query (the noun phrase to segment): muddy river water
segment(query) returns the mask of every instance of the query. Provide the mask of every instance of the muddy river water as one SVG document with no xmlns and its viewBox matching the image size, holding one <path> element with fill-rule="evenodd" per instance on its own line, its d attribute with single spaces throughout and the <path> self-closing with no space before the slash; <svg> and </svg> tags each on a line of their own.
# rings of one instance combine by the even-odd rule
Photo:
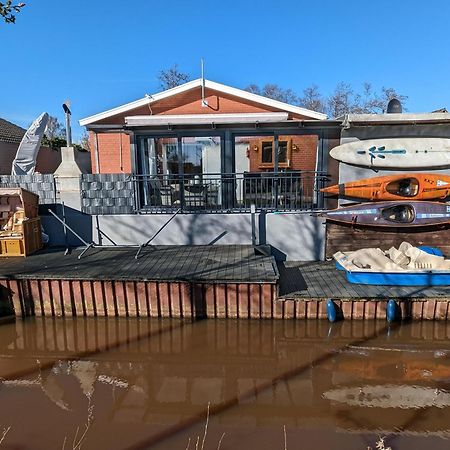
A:
<svg viewBox="0 0 450 450">
<path fill-rule="evenodd" d="M 349 321 L 331 325 L 325 321 L 257 321 L 209 320 L 199 321 L 93 318 L 53 319 L 34 318 L 0 326 L 0 436 L 2 449 L 209 449 L 314 449 L 374 449 L 377 439 L 384 436 L 391 449 L 450 449 L 450 323 L 417 322 L 388 327 L 384 321 Z"/>
</svg>

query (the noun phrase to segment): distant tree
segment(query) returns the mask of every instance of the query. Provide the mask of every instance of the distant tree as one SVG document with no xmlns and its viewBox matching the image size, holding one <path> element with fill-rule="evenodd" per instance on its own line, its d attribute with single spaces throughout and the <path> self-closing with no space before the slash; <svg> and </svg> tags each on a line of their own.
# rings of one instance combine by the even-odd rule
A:
<svg viewBox="0 0 450 450">
<path fill-rule="evenodd" d="M 349 84 L 344 82 L 339 82 L 336 86 L 333 92 L 327 97 L 321 95 L 320 91 L 318 86 L 313 84 L 303 90 L 303 95 L 299 96 L 291 89 L 282 88 L 276 84 L 267 84 L 262 87 L 255 84 L 248 85 L 245 89 L 246 91 L 294 105 L 297 105 L 310 110 L 325 113 L 332 118 L 336 118 L 351 113 L 356 113 L 360 114 L 369 113 L 381 113 L 385 111 L 387 104 L 392 98 L 396 98 L 403 103 L 409 98 L 399 93 L 393 88 L 382 87 L 380 92 L 375 92 L 370 82 L 365 82 L 362 87 L 362 91 L 358 92 Z"/>
<path fill-rule="evenodd" d="M 45 133 L 46 138 L 50 140 L 51 140 L 57 137 L 65 137 L 65 127 L 59 120 L 59 119 L 53 116 L 49 116 L 49 119 Z"/>
<path fill-rule="evenodd" d="M 82 136 L 81 137 L 79 145 L 85 150 L 88 151 L 90 151 L 90 145 L 89 136 L 89 132 L 85 130 Z"/>
<path fill-rule="evenodd" d="M 17 12 L 18 14 L 25 5 L 25 3 L 21 3 L 13 4 L 12 0 L 8 0 L 5 2 L 0 2 L 0 15 L 6 23 L 15 23 L 16 18 L 15 16 Z"/>
<path fill-rule="evenodd" d="M 326 111 L 326 99 L 324 99 L 320 93 L 319 89 L 317 85 L 313 85 L 308 87 L 303 90 L 303 96 L 299 98 L 299 106 L 313 111 L 325 113 Z"/>
<path fill-rule="evenodd" d="M 298 97 L 292 89 L 285 89 L 276 84 L 268 83 L 261 88 L 255 84 L 251 84 L 245 88 L 246 91 L 269 98 L 291 104 L 298 104 Z"/>
<path fill-rule="evenodd" d="M 262 95 L 261 90 L 256 84 L 250 84 L 244 89 L 247 91 L 254 94 L 261 95 Z"/>
<path fill-rule="evenodd" d="M 327 102 L 327 112 L 330 117 L 335 118 L 354 111 L 353 99 L 354 93 L 353 89 L 348 83 L 340 82 L 336 87 L 333 93 L 328 97 Z"/>
<path fill-rule="evenodd" d="M 65 131 L 65 127 L 55 116 L 50 116 L 48 124 L 42 141 L 42 145 L 58 150 L 61 146 L 66 146 Z"/>
<path fill-rule="evenodd" d="M 178 86 L 187 82 L 190 80 L 190 76 L 186 73 L 184 73 L 178 70 L 178 66 L 179 65 L 175 64 L 168 69 L 160 71 L 158 77 L 160 84 L 160 89 L 165 90 Z"/>
<path fill-rule="evenodd" d="M 401 102 L 402 104 L 407 102 L 408 96 L 398 93 L 395 89 L 391 88 L 382 87 L 381 98 L 381 99 L 383 103 L 380 109 L 381 113 L 385 111 L 388 103 L 391 99 L 395 98 Z"/>
<path fill-rule="evenodd" d="M 406 101 L 408 97 L 399 93 L 393 88 L 382 87 L 381 93 L 374 92 L 372 86 L 369 82 L 365 82 L 361 93 L 356 92 L 349 84 L 341 82 L 336 87 L 333 93 L 328 97 L 327 104 L 327 114 L 331 117 L 335 118 L 347 114 L 365 114 L 382 113 L 385 111 L 387 104 L 392 98 L 396 98 L 402 102 Z"/>
</svg>

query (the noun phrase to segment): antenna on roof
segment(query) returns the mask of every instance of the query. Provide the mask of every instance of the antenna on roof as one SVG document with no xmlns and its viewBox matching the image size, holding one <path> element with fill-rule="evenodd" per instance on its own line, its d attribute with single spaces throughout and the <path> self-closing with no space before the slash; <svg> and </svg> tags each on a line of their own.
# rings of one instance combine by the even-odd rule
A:
<svg viewBox="0 0 450 450">
<path fill-rule="evenodd" d="M 201 60 L 201 79 L 202 95 L 202 99 L 201 103 L 202 107 L 209 107 L 208 102 L 205 98 L 205 86 L 204 67 L 204 61 L 202 57 Z"/>
</svg>

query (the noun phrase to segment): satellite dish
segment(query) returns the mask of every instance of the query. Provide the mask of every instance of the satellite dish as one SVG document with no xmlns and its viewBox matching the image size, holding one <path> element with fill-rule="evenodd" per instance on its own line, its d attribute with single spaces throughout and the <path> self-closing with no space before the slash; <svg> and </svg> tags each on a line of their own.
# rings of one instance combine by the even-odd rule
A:
<svg viewBox="0 0 450 450">
<path fill-rule="evenodd" d="M 398 99 L 394 98 L 392 98 L 389 102 L 387 108 L 387 113 L 392 114 L 401 114 L 402 112 L 402 107 L 401 103 Z"/>
</svg>

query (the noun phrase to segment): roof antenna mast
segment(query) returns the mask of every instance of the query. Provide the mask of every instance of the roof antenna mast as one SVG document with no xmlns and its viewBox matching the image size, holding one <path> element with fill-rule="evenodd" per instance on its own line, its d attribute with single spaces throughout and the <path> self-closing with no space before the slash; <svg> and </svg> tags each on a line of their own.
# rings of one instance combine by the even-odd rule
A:
<svg viewBox="0 0 450 450">
<path fill-rule="evenodd" d="M 202 84 L 201 82 L 202 92 L 202 99 L 201 103 L 202 107 L 209 107 L 208 102 L 205 98 L 205 86 L 204 67 L 204 61 L 202 57 L 201 60 L 201 76 Z"/>
</svg>

